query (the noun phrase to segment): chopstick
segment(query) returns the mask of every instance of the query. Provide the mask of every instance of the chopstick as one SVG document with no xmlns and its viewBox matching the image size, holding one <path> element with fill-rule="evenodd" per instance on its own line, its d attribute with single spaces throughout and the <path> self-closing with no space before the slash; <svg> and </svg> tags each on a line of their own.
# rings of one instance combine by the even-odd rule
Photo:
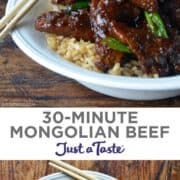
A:
<svg viewBox="0 0 180 180">
<path fill-rule="evenodd" d="M 21 19 L 28 11 L 29 13 L 29 10 L 39 1 L 37 0 L 22 0 L 16 4 L 13 9 L 0 20 L 0 29 L 4 28 L 0 34 L 0 40 L 3 40 L 7 35 Z"/>
<path fill-rule="evenodd" d="M 73 166 L 62 161 L 55 161 L 53 160 L 49 162 L 49 165 L 57 169 L 70 176 L 76 179 L 81 180 L 99 180 L 96 177 L 92 176 L 77 168 Z"/>
<path fill-rule="evenodd" d="M 12 8 L 8 14 L 3 17 L 0 21 L 0 29 L 1 29 L 5 26 L 8 21 L 9 23 L 9 19 L 10 21 L 16 14 L 19 9 L 24 6 L 27 1 L 28 0 L 22 0 L 18 1 L 18 3 L 13 7 L 15 8 Z"/>
<path fill-rule="evenodd" d="M 86 180 L 88 179 L 84 178 L 81 176 L 75 173 L 73 173 L 73 172 L 59 166 L 57 166 L 57 165 L 50 162 L 49 165 L 53 167 L 58 170 L 59 170 L 64 173 L 70 176 L 71 177 L 72 177 L 79 180 Z"/>
</svg>

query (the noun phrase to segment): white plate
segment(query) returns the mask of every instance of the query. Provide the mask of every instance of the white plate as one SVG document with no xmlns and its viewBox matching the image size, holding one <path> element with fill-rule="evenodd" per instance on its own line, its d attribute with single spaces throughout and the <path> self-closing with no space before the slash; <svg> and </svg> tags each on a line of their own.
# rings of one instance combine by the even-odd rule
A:
<svg viewBox="0 0 180 180">
<path fill-rule="evenodd" d="M 55 173 L 57 174 L 52 174 L 48 176 L 38 179 L 40 180 L 73 180 L 73 179 L 61 173 Z M 90 171 L 84 171 L 91 175 L 97 176 L 96 177 L 100 180 L 118 180 L 114 178 L 104 174 L 98 172 Z"/>
<path fill-rule="evenodd" d="M 116 76 L 105 74 L 98 73 L 87 70 L 77 66 L 63 59 L 47 48 L 45 38 L 42 33 L 38 32 L 34 29 L 34 21 L 38 15 L 47 10 L 47 6 L 44 0 L 40 0 L 36 6 L 24 18 L 17 29 L 12 33 L 12 37 L 16 43 L 24 52 L 38 63 L 47 68 L 55 72 L 76 80 L 85 86 L 98 92 L 114 97 L 135 100 L 149 100 L 162 99 L 175 96 L 180 95 L 180 76 L 168 77 L 164 78 L 152 79 L 145 78 L 125 77 Z M 16 0 L 8 0 L 7 11 L 14 6 Z"/>
</svg>

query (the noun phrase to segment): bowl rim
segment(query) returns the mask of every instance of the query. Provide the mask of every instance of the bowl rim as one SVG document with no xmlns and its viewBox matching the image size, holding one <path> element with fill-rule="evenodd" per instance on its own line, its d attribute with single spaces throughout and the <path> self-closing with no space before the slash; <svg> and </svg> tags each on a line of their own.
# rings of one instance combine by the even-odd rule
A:
<svg viewBox="0 0 180 180">
<path fill-rule="evenodd" d="M 133 90 L 145 90 L 149 91 L 156 90 L 164 91 L 171 90 L 180 90 L 180 75 L 168 77 L 156 78 L 148 78 L 134 77 L 120 76 L 100 73 L 88 70 L 78 66 L 60 57 L 58 57 L 64 61 L 59 61 L 59 63 L 58 64 L 53 61 L 51 62 L 47 61 L 47 59 L 51 59 L 56 58 L 49 55 L 48 57 L 42 54 L 36 49 L 34 49 L 32 45 L 28 41 L 19 30 L 17 27 L 11 34 L 12 38 L 20 49 L 32 59 L 39 64 L 47 68 L 48 69 L 57 73 L 76 80 L 96 85 L 100 85 L 106 87 L 126 89 Z M 10 10 L 10 8 L 12 8 L 16 1 L 12 0 L 9 0 L 7 4 L 6 11 Z"/>
<path fill-rule="evenodd" d="M 117 180 L 117 179 L 113 177 L 103 173 L 94 171 L 86 170 L 82 170 L 85 172 L 91 175 L 96 175 L 94 176 L 105 178 L 111 180 Z M 61 173 L 54 173 L 49 175 L 39 178 L 41 179 L 38 180 L 49 180 L 47 179 L 51 180 L 52 178 L 67 177 L 65 174 Z"/>
</svg>

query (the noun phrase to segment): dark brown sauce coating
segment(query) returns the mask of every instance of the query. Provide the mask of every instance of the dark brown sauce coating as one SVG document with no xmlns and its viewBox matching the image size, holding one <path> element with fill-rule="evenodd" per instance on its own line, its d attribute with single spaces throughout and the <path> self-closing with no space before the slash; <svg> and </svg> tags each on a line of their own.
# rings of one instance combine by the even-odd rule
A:
<svg viewBox="0 0 180 180">
<path fill-rule="evenodd" d="M 139 7 L 140 7 L 145 10 L 152 12 L 157 12 L 158 10 L 158 0 L 131 0 L 132 2 L 133 3 L 137 5 Z"/>
<path fill-rule="evenodd" d="M 161 0 L 159 4 L 160 4 L 161 8 L 160 9 L 161 14 L 170 20 L 171 25 L 174 26 L 178 27 L 180 30 L 180 0 Z"/>
<path fill-rule="evenodd" d="M 102 40 L 106 37 L 114 37 L 122 43 L 126 44 L 141 63 L 142 68 L 145 73 L 156 73 L 162 76 L 166 76 L 176 74 L 180 74 L 180 20 L 180 0 L 138 0 L 91 0 L 90 6 L 90 10 L 79 10 L 68 13 L 66 11 L 46 13 L 37 18 L 35 26 L 39 31 L 47 32 L 70 37 L 74 37 L 79 40 L 82 39 L 96 43 L 96 50 L 102 60 L 96 62 L 97 67 L 106 72 L 110 67 L 111 69 L 116 62 L 125 62 L 130 56 L 124 53 L 110 49 Z M 168 32 L 169 38 L 160 38 L 152 34 L 149 29 L 146 21 L 144 17 L 144 10 L 152 12 L 158 12 L 162 17 Z M 53 3 L 58 4 L 68 5 L 78 1 L 79 0 L 52 0 Z"/>
<path fill-rule="evenodd" d="M 110 30 L 112 35 L 121 42 L 128 45 L 132 51 L 137 57 L 141 63 L 142 67 L 146 73 L 156 73 L 160 75 L 169 75 L 170 71 L 168 63 L 168 58 L 167 60 L 168 52 L 171 50 L 172 42 L 170 39 L 158 38 L 153 35 L 152 34 L 149 30 L 146 25 L 142 26 L 143 27 L 135 28 L 129 27 L 123 23 L 112 22 L 110 25 Z"/>
<path fill-rule="evenodd" d="M 66 5 L 74 3 L 78 1 L 79 0 L 52 0 L 52 3 L 55 4 L 61 4 Z"/>
<path fill-rule="evenodd" d="M 101 62 L 96 62 L 97 66 L 101 68 L 101 70 L 105 71 L 110 68 L 112 68 L 115 63 L 117 62 L 121 62 L 127 59 L 127 54 L 121 53 L 121 52 L 110 49 L 106 44 L 102 42 L 104 37 L 113 37 L 110 31 L 109 30 L 110 22 L 113 20 L 125 22 L 128 24 L 135 26 L 138 24 L 138 20 L 140 19 L 141 11 L 135 6 L 133 4 L 126 1 L 120 0 L 122 1 L 107 1 L 109 0 L 104 1 L 92 0 L 91 3 L 91 20 L 92 28 L 95 34 L 96 40 L 96 50 L 98 54 L 99 54 L 101 58 Z"/>
<path fill-rule="evenodd" d="M 78 10 L 80 11 L 75 11 L 70 14 L 72 15 L 67 15 L 67 13 L 63 11 L 62 12 L 58 12 L 52 11 L 44 14 L 38 17 L 35 23 L 35 28 L 38 30 L 43 32 L 54 33 L 58 35 L 62 35 L 66 37 L 74 37 L 79 40 L 82 39 L 93 42 L 94 40 L 94 33 L 92 32 L 89 17 L 89 13 L 88 15 L 87 10 Z"/>
<path fill-rule="evenodd" d="M 153 0 L 148 4 L 149 1 L 130 1 L 139 7 L 131 6 L 134 5 L 127 1 L 123 1 L 93 0 L 91 2 L 91 19 L 94 31 L 98 39 L 103 38 L 107 36 L 114 37 L 123 43 L 129 46 L 131 50 L 136 56 L 141 63 L 142 69 L 147 73 L 155 73 L 161 76 L 167 76 L 172 74 L 179 69 L 179 59 L 177 63 L 172 63 L 172 58 L 170 54 L 176 54 L 175 58 L 178 58 L 180 53 L 179 48 L 175 51 L 173 48 L 173 38 L 175 38 L 171 36 L 168 38 L 159 38 L 152 34 L 147 26 L 145 20 L 141 21 L 142 12 L 142 8 L 149 11 L 158 11 L 158 2 Z M 117 59 L 112 56 L 110 57 L 106 56 L 106 58 L 101 56 L 101 67 L 103 62 L 106 66 L 108 57 L 108 62 L 111 62 L 111 65 L 117 61 Z M 118 61 L 122 61 L 126 56 L 119 56 L 122 58 Z M 174 32 L 179 30 L 173 30 Z M 127 11 L 128 13 L 123 13 Z M 100 48 L 96 51 L 98 52 Z M 109 54 L 113 54 L 112 52 Z"/>
</svg>

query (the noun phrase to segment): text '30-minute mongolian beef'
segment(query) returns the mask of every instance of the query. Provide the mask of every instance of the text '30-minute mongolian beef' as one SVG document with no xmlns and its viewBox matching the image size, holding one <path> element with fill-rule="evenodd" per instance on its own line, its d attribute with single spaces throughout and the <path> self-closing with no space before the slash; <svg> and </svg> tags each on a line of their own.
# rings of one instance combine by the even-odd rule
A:
<svg viewBox="0 0 180 180">
<path fill-rule="evenodd" d="M 70 49 L 71 51 L 79 49 L 79 44 L 82 48 L 83 52 L 85 48 L 87 52 L 91 50 L 94 58 L 93 62 L 95 67 L 102 72 L 109 72 L 114 69 L 120 68 L 117 64 L 120 64 L 121 68 L 128 68 L 128 63 L 131 70 L 138 67 L 143 73 L 148 75 L 167 76 L 180 74 L 180 0 L 90 0 L 52 0 L 52 2 L 56 7 L 60 7 L 57 11 L 54 10 L 44 14 L 37 18 L 35 25 L 37 30 L 48 33 L 50 35 L 50 40 L 54 37 L 56 37 L 56 44 L 60 48 L 54 47 L 57 51 L 67 51 Z M 80 59 L 86 56 L 81 52 L 74 53 L 74 58 L 78 58 L 78 54 L 82 53 Z M 74 44 L 73 48 L 67 45 L 67 43 Z M 131 75 L 138 75 L 136 74 L 128 73 Z M 66 49 L 62 50 L 64 46 Z"/>
</svg>

